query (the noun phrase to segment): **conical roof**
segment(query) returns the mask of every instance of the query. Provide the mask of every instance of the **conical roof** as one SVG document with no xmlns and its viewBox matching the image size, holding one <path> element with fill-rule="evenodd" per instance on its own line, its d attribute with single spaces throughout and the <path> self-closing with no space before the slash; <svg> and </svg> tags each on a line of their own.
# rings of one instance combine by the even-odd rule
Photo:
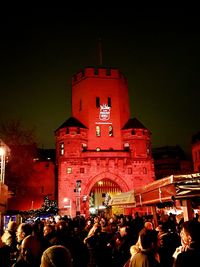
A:
<svg viewBox="0 0 200 267">
<path fill-rule="evenodd" d="M 59 127 L 54 131 L 56 131 L 63 128 L 68 127 L 73 127 L 86 128 L 87 130 L 87 127 L 78 120 L 76 118 L 72 117 L 69 118 Z"/>
<path fill-rule="evenodd" d="M 133 118 L 129 119 L 122 129 L 122 130 L 125 129 L 132 129 L 130 128 L 137 129 L 148 129 L 136 118 Z"/>
</svg>

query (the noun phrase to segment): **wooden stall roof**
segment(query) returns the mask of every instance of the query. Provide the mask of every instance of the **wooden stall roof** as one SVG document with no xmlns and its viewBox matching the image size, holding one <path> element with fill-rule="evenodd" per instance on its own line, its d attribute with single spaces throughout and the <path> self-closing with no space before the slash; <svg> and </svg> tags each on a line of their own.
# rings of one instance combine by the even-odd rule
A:
<svg viewBox="0 0 200 267">
<path fill-rule="evenodd" d="M 139 188 L 135 189 L 135 196 L 136 206 L 148 205 L 165 202 L 171 201 L 177 199 L 183 199 L 190 198 L 198 196 L 200 197 L 200 173 L 193 173 L 195 174 L 176 175 L 172 175 L 155 181 L 149 184 L 143 186 Z"/>
</svg>

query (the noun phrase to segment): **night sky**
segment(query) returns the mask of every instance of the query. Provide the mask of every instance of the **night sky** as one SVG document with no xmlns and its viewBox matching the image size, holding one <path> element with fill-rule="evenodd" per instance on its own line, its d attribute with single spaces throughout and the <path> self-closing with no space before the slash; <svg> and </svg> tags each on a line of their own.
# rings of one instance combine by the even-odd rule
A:
<svg viewBox="0 0 200 267">
<path fill-rule="evenodd" d="M 191 148 L 191 138 L 193 134 L 200 130 L 200 107 L 199 103 L 200 95 L 200 31 L 199 14 L 194 11 L 182 8 L 142 8 L 120 8 L 90 8 L 86 10 L 68 8 L 30 8 L 25 11 L 13 10 L 1 10 L 0 23 L 0 88 L 1 92 L 0 121 L 18 119 L 26 128 L 35 128 L 39 146 L 46 148 L 54 148 L 54 132 L 71 114 L 71 76 L 86 66 L 95 66 L 99 64 L 99 52 L 98 47 L 100 37 L 102 41 L 103 66 L 116 67 L 128 78 L 131 109 L 131 117 L 137 117 L 152 133 L 152 140 L 153 148 L 168 145 L 179 145 L 188 153 Z"/>
</svg>

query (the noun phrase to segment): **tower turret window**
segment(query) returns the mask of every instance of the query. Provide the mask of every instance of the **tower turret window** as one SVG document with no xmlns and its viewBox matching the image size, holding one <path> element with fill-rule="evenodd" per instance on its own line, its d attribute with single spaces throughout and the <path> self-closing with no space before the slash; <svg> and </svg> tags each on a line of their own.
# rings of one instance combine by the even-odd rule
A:
<svg viewBox="0 0 200 267">
<path fill-rule="evenodd" d="M 64 142 L 63 142 L 61 143 L 60 144 L 60 148 L 59 146 L 60 151 L 60 155 L 64 155 Z"/>
<path fill-rule="evenodd" d="M 71 167 L 67 167 L 67 174 L 71 174 L 72 172 L 72 168 Z"/>
<path fill-rule="evenodd" d="M 100 106 L 100 97 L 96 97 L 96 107 L 99 108 Z"/>
<path fill-rule="evenodd" d="M 82 151 L 86 151 L 87 149 L 87 145 L 88 144 L 84 143 L 82 145 Z"/>
<path fill-rule="evenodd" d="M 146 174 L 147 174 L 147 168 L 145 167 L 143 167 L 143 173 Z"/>
<path fill-rule="evenodd" d="M 108 107 L 111 107 L 111 97 L 108 97 Z"/>
<path fill-rule="evenodd" d="M 113 136 L 113 129 L 112 125 L 109 125 L 108 132 L 109 130 L 109 136 Z"/>
<path fill-rule="evenodd" d="M 129 146 L 130 148 L 129 143 L 125 143 L 124 145 L 124 149 L 125 151 L 129 151 Z"/>
<path fill-rule="evenodd" d="M 97 125 L 96 128 L 96 136 L 100 137 L 101 135 L 101 129 L 99 125 Z"/>
</svg>

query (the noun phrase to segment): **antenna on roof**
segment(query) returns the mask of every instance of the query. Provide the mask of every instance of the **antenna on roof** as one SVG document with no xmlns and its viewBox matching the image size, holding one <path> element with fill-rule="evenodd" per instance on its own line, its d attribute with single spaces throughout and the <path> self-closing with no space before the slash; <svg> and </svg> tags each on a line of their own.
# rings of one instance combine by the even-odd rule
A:
<svg viewBox="0 0 200 267">
<path fill-rule="evenodd" d="M 102 63 L 102 40 L 100 37 L 98 40 L 99 56 L 99 64 L 101 67 Z"/>
</svg>

